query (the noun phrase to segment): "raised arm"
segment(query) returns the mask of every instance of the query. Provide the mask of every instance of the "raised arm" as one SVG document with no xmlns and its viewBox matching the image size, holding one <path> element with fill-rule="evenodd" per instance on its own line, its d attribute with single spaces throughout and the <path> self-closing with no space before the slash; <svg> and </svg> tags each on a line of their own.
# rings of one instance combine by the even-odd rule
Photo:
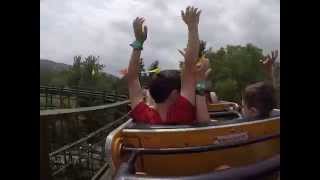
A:
<svg viewBox="0 0 320 180">
<path fill-rule="evenodd" d="M 200 89 L 201 89 L 199 93 L 198 91 L 196 94 L 196 117 L 199 122 L 206 122 L 210 121 L 210 117 L 208 111 L 205 93 L 204 92 L 202 88 L 198 88 L 197 87 L 197 91 Z M 209 67 L 209 63 L 208 59 L 204 58 L 197 66 L 197 72 L 196 79 L 198 83 L 198 85 L 204 85 L 205 82 L 211 70 Z"/>
<path fill-rule="evenodd" d="M 197 63 L 199 51 L 199 36 L 198 29 L 199 19 L 201 11 L 198 11 L 198 9 L 193 7 L 187 7 L 185 11 L 181 11 L 181 15 L 183 20 L 186 24 L 188 29 L 188 41 L 185 56 L 184 68 L 184 72 L 181 79 L 182 80 L 181 89 L 181 95 L 190 101 L 191 104 L 195 105 L 195 89 L 196 85 L 195 70 L 194 68 L 196 63 Z"/>
<path fill-rule="evenodd" d="M 144 19 L 142 18 L 137 17 L 134 21 L 133 23 L 133 27 L 136 40 L 131 44 L 130 44 L 133 48 L 129 64 L 127 78 L 128 76 L 128 82 L 129 96 L 131 104 L 131 108 L 133 109 L 137 105 L 143 100 L 143 91 L 140 85 L 138 71 L 139 73 L 139 65 L 141 52 L 143 44 L 147 37 L 147 28 L 148 27 L 144 26 L 144 32 L 143 29 L 143 25 Z"/>
<path fill-rule="evenodd" d="M 205 93 L 205 83 L 209 74 L 210 74 L 211 70 L 211 68 L 209 68 L 209 61 L 206 57 L 201 57 L 199 61 L 195 66 L 195 78 L 197 83 L 196 92 L 195 104 L 196 106 L 196 115 L 197 121 L 201 122 L 205 122 L 210 121 L 210 117 L 208 111 Z M 179 53 L 184 57 L 186 55 L 184 51 L 178 49 Z M 183 62 L 181 65 L 182 72 L 183 74 Z"/>
<path fill-rule="evenodd" d="M 274 50 L 276 51 L 271 51 L 271 56 L 269 55 L 265 56 L 262 60 L 259 61 L 262 63 L 264 71 L 265 71 L 266 77 L 266 81 L 273 85 L 274 87 L 274 82 L 273 69 L 273 65 L 276 60 L 278 56 L 278 50 Z"/>
</svg>

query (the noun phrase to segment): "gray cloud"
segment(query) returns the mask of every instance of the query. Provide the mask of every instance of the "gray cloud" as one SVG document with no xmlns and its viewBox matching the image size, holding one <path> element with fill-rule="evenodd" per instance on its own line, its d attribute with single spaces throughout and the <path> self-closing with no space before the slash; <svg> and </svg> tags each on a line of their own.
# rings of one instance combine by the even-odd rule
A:
<svg viewBox="0 0 320 180">
<path fill-rule="evenodd" d="M 137 16 L 142 16 L 146 18 L 146 24 L 149 30 L 148 39 L 145 44 L 143 55 L 147 66 L 155 60 L 160 60 L 160 66 L 163 68 L 178 68 L 178 61 L 182 59 L 177 52 L 176 48 L 182 48 L 186 46 L 187 36 L 186 27 L 182 21 L 180 15 L 180 10 L 185 8 L 188 5 L 194 5 L 202 10 L 201 18 L 199 27 L 200 33 L 200 38 L 205 40 L 215 49 L 228 44 L 241 44 L 252 43 L 269 52 L 272 48 L 280 48 L 280 4 L 278 0 L 209 0 L 205 1 L 187 0 L 184 1 L 176 0 L 165 1 L 153 0 L 144 1 L 140 0 L 110 0 L 106 1 L 96 0 L 46 0 L 40 2 L 40 57 L 51 59 L 58 62 L 63 62 L 68 64 L 72 64 L 74 55 L 86 55 L 93 54 L 101 57 L 101 62 L 106 65 L 106 71 L 114 74 L 118 74 L 118 70 L 127 66 L 131 50 L 128 44 L 133 41 L 132 20 Z"/>
</svg>

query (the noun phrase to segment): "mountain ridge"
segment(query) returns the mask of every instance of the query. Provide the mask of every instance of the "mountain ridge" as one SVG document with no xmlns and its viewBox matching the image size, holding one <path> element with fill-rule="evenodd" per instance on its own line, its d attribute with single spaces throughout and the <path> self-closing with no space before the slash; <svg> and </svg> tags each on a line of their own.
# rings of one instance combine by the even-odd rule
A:
<svg viewBox="0 0 320 180">
<path fill-rule="evenodd" d="M 52 60 L 46 59 L 40 59 L 40 71 L 55 71 L 57 72 L 69 69 L 72 66 L 67 64 L 61 63 L 59 63 Z"/>
</svg>

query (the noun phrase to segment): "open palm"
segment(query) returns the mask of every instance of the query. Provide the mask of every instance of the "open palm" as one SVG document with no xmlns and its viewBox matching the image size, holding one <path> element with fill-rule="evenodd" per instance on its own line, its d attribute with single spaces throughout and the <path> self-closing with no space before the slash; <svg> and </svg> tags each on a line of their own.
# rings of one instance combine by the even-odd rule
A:
<svg viewBox="0 0 320 180">
<path fill-rule="evenodd" d="M 271 52 L 271 57 L 269 53 L 267 56 L 266 56 L 261 60 L 259 61 L 262 63 L 263 67 L 265 70 L 265 71 L 270 72 L 272 72 L 273 65 L 276 60 L 278 56 L 278 50 L 275 50 Z"/>
<path fill-rule="evenodd" d="M 145 19 L 141 17 L 137 17 L 133 22 L 133 27 L 136 40 L 141 41 L 139 42 L 144 42 L 147 38 L 147 33 L 148 31 L 147 26 L 144 26 L 143 28 L 143 24 L 145 20 Z"/>
</svg>

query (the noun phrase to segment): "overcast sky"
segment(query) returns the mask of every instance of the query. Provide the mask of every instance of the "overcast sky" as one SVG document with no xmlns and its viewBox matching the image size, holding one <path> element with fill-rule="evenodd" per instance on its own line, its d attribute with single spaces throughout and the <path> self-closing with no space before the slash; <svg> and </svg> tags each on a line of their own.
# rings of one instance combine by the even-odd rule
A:
<svg viewBox="0 0 320 180">
<path fill-rule="evenodd" d="M 118 70 L 127 67 L 131 49 L 129 45 L 134 39 L 132 27 L 132 20 L 137 16 L 141 16 L 145 17 L 149 32 L 142 54 L 147 67 L 155 60 L 159 60 L 161 69 L 172 68 L 178 68 L 178 62 L 181 58 L 177 51 L 177 48 L 185 48 L 187 40 L 187 29 L 180 16 L 180 11 L 189 5 L 194 5 L 202 10 L 199 27 L 200 39 L 207 40 L 207 45 L 216 49 L 229 44 L 235 45 L 251 43 L 265 50 L 264 54 L 272 49 L 280 48 L 280 0 L 145 0 L 40 0 L 40 58 L 49 59 L 58 62 L 69 64 L 73 64 L 73 56 L 78 55 L 86 56 L 92 54 L 100 57 L 100 62 L 106 65 L 105 71 L 119 76 Z"/>
</svg>

